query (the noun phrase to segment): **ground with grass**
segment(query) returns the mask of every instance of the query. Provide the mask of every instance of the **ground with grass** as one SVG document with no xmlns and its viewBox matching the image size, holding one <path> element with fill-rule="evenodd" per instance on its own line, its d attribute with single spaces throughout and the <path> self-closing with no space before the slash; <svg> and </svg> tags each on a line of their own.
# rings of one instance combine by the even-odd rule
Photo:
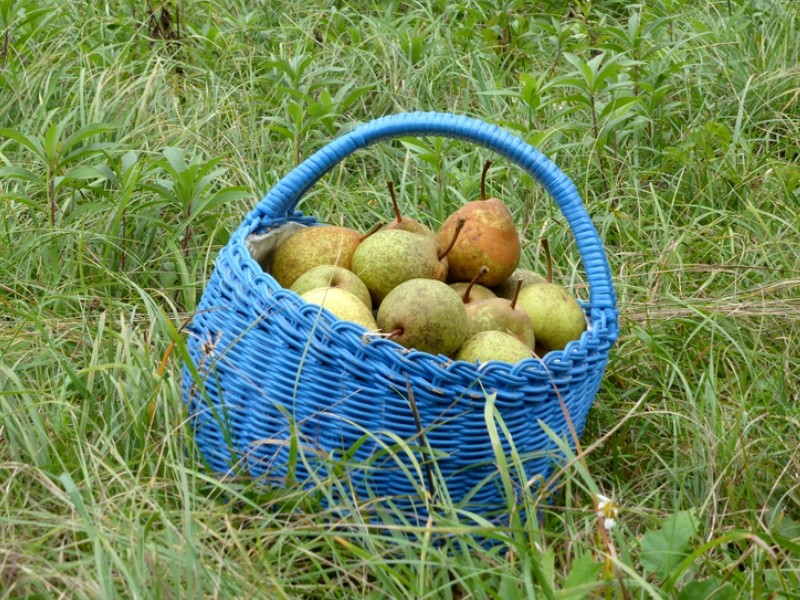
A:
<svg viewBox="0 0 800 600">
<path fill-rule="evenodd" d="M 242 2 L 238 0 L 62 3 L 49 0 L 1 0 L 0 5 L 0 597 L 102 597 L 663 598 L 800 598 L 800 416 L 800 163 L 800 8 L 792 0 L 659 0 L 648 2 L 464 2 Z M 354 505 L 331 511 L 319 503 L 331 481 L 306 491 L 217 481 L 192 460 L 180 390 L 180 325 L 193 313 L 220 248 L 248 210 L 296 163 L 360 121 L 413 109 L 468 114 L 508 129 L 539 148 L 574 180 L 605 244 L 619 295 L 621 334 L 576 457 L 546 499 L 530 490 L 515 501 L 529 519 L 484 529 L 444 511 L 426 531 L 381 527 Z M 392 178 L 408 214 L 435 226 L 457 206 L 476 196 L 485 151 L 457 141 L 421 138 L 360 153 L 326 176 L 306 196 L 300 208 L 322 220 L 366 229 L 390 210 L 384 181 Z M 556 277 L 585 299 L 587 290 L 573 239 L 555 205 L 529 177 L 500 159 L 493 168 L 491 191 L 508 202 L 524 235 L 525 263 L 541 270 L 540 241 L 547 238 L 556 258 Z M 598 493 L 610 497 L 598 519 Z"/>
</svg>

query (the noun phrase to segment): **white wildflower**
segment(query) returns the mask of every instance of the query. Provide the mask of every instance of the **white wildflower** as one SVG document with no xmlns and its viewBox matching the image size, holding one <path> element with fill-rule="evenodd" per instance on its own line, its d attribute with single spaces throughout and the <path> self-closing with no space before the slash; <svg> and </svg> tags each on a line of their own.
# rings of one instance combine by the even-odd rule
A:
<svg viewBox="0 0 800 600">
<path fill-rule="evenodd" d="M 597 516 L 602 519 L 603 526 L 608 532 L 617 525 L 616 519 L 618 516 L 618 511 L 619 505 L 613 500 L 601 494 L 596 494 L 597 508 Z"/>
</svg>

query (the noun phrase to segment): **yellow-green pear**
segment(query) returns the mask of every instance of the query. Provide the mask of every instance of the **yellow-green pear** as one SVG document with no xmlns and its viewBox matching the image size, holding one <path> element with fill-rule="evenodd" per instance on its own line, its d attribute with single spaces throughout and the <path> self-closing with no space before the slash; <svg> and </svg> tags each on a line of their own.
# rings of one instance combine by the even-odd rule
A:
<svg viewBox="0 0 800 600">
<path fill-rule="evenodd" d="M 483 266 L 479 272 L 474 276 L 470 282 L 461 282 L 451 283 L 449 286 L 461 295 L 463 303 L 467 306 L 485 299 L 496 298 L 496 295 L 489 289 L 477 283 L 488 271 L 487 267 Z"/>
<path fill-rule="evenodd" d="M 570 341 L 579 339 L 586 328 L 586 323 L 584 311 L 576 299 L 561 285 L 546 282 L 531 285 L 523 288 L 520 292 L 516 305 L 527 313 L 532 323 L 537 346 L 542 350 L 563 350 Z"/>
<path fill-rule="evenodd" d="M 500 331 L 492 330 L 479 332 L 465 341 L 456 355 L 456 360 L 462 360 L 472 363 L 484 363 L 490 361 L 500 361 L 514 364 L 520 361 L 533 356 L 531 348 L 512 335 Z"/>
<path fill-rule="evenodd" d="M 353 255 L 362 238 L 359 232 L 349 228 L 336 226 L 314 226 L 300 229 L 291 235 L 277 247 L 274 254 L 270 271 L 272 275 L 282 287 L 289 288 L 299 276 L 314 267 L 325 264 L 337 265 L 350 269 Z"/>
<path fill-rule="evenodd" d="M 368 308 L 372 309 L 372 303 L 369 291 L 364 283 L 350 270 L 334 265 L 319 265 L 304 273 L 298 277 L 289 289 L 300 295 L 312 289 L 327 287 L 339 288 L 350 292 L 360 299 Z"/>
<path fill-rule="evenodd" d="M 365 306 L 363 302 L 353 294 L 341 288 L 326 287 L 313 289 L 301 294 L 301 298 L 312 304 L 323 306 L 340 319 L 356 323 L 372 331 L 376 331 L 378 327 L 371 310 Z"/>
<path fill-rule="evenodd" d="M 466 307 L 468 326 L 467 336 L 471 337 L 482 331 L 496 330 L 511 334 L 522 342 L 529 348 L 533 349 L 535 342 L 535 335 L 534 328 L 526 311 L 516 306 L 523 279 L 519 279 L 516 286 L 514 295 L 510 301 L 504 298 L 492 298 L 470 304 Z"/>
<path fill-rule="evenodd" d="M 442 354 L 450 356 L 461 346 L 466 336 L 466 313 L 461 297 L 445 283 L 432 279 L 412 279 L 402 283 L 389 292 L 378 309 L 377 322 L 383 333 L 388 334 L 390 338 L 407 348 L 412 348 L 433 354 Z"/>
<path fill-rule="evenodd" d="M 363 240 L 353 255 L 352 270 L 365 284 L 369 290 L 375 305 L 379 305 L 394 288 L 406 281 L 419 278 L 433 279 L 443 281 L 447 274 L 447 250 L 441 251 L 434 238 L 397 229 L 380 230 Z M 458 229 L 454 235 L 458 237 Z"/>
<path fill-rule="evenodd" d="M 541 283 L 546 281 L 545 277 L 531 270 L 523 268 L 517 268 L 508 278 L 498 285 L 491 289 L 497 297 L 505 298 L 511 300 L 514 295 L 518 280 L 522 278 L 522 288 L 535 283 Z"/>
</svg>

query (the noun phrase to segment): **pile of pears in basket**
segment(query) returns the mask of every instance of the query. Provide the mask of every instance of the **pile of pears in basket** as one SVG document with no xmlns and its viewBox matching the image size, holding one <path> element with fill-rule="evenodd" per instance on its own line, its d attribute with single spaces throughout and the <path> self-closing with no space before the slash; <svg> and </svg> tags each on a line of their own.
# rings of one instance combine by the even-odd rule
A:
<svg viewBox="0 0 800 600">
<path fill-rule="evenodd" d="M 584 312 L 577 300 L 560 285 L 553 283 L 549 250 L 547 278 L 527 269 L 518 268 L 521 252 L 520 241 L 511 212 L 502 200 L 485 197 L 485 179 L 491 161 L 486 161 L 481 176 L 481 198 L 467 203 L 450 215 L 436 232 L 416 220 L 401 215 L 392 184 L 388 182 L 396 217 L 389 224 L 380 224 L 364 235 L 350 228 L 335 226 L 318 226 L 299 229 L 283 241 L 274 252 L 270 273 L 281 286 L 292 290 L 308 302 L 325 307 L 337 317 L 358 324 L 405 347 L 474 363 L 497 361 L 511 363 L 563 349 L 569 341 L 578 339 L 587 326 Z"/>
</svg>

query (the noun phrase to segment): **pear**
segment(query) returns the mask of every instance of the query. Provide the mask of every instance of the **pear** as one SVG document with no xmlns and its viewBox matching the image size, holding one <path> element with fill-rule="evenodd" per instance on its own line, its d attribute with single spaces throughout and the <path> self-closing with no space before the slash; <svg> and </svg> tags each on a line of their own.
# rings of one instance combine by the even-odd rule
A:
<svg viewBox="0 0 800 600">
<path fill-rule="evenodd" d="M 568 342 L 579 339 L 586 327 L 586 322 L 584 312 L 577 300 L 562 286 L 554 283 L 545 282 L 532 285 L 522 288 L 516 305 L 527 313 L 532 323 L 537 345 L 537 353 L 542 354 L 552 350 L 563 350 Z"/>
<path fill-rule="evenodd" d="M 491 330 L 480 332 L 467 339 L 461 347 L 455 357 L 458 360 L 462 360 L 472 363 L 478 362 L 483 363 L 490 361 L 500 361 L 514 364 L 520 361 L 533 356 L 531 349 L 515 337 L 502 331 Z"/>
<path fill-rule="evenodd" d="M 497 198 L 486 199 L 485 190 L 485 178 L 491 161 L 486 161 L 481 177 L 481 199 L 470 202 L 457 210 L 446 219 L 437 234 L 437 239 L 441 245 L 451 239 L 455 226 L 459 219 L 465 219 L 464 227 L 448 257 L 449 265 L 448 280 L 453 282 L 462 281 L 470 281 L 483 264 L 489 268 L 489 273 L 482 281 L 482 285 L 490 287 L 500 284 L 517 268 L 520 257 L 520 240 L 511 214 L 507 206 Z"/>
<path fill-rule="evenodd" d="M 377 231 L 361 243 L 353 255 L 352 270 L 366 285 L 370 292 L 374 304 L 379 305 L 390 291 L 405 281 L 418 278 L 424 278 L 444 281 L 447 274 L 446 254 L 449 248 L 441 252 L 435 238 L 395 229 Z M 458 236 L 459 228 L 454 235 Z"/>
<path fill-rule="evenodd" d="M 412 348 L 433 354 L 451 355 L 456 352 L 466 338 L 466 313 L 461 296 L 446 284 L 438 280 L 417 278 L 403 282 L 388 293 L 378 309 L 377 322 L 381 330 L 392 339 L 407 348 Z"/>
<path fill-rule="evenodd" d="M 523 288 L 531 284 L 545 282 L 546 278 L 531 270 L 522 268 L 518 268 L 513 272 L 511 276 L 497 286 L 493 287 L 492 290 L 496 296 L 511 300 L 514 295 L 518 280 L 522 278 L 522 284 Z"/>
<path fill-rule="evenodd" d="M 509 333 L 526 345 L 529 349 L 533 348 L 536 340 L 534 328 L 527 312 L 516 306 L 518 295 L 522 286 L 522 278 L 517 281 L 515 294 L 510 301 L 503 298 L 495 298 L 473 303 L 466 307 L 468 326 L 467 336 L 471 337 L 480 332 L 494 330 Z"/>
<path fill-rule="evenodd" d="M 483 266 L 478 274 L 476 274 L 470 282 L 459 282 L 450 284 L 450 286 L 461 295 L 463 303 L 466 305 L 488 299 L 497 297 L 492 291 L 485 287 L 478 284 L 476 282 L 488 272 L 488 268 Z"/>
<path fill-rule="evenodd" d="M 289 288 L 299 276 L 314 267 L 325 264 L 336 265 L 350 269 L 353 255 L 362 238 L 359 232 L 349 228 L 337 226 L 314 226 L 300 229 L 291 235 L 275 249 L 270 273 L 282 287 Z"/>
<path fill-rule="evenodd" d="M 542 356 L 552 350 L 563 350 L 570 341 L 579 339 L 586 327 L 586 319 L 583 309 L 575 298 L 569 294 L 563 286 L 553 283 L 553 261 L 547 239 L 541 239 L 541 246 L 546 256 L 547 273 L 546 280 L 526 287 L 520 292 L 517 303 L 528 315 L 533 325 L 536 341 L 536 354 Z"/>
<path fill-rule="evenodd" d="M 356 323 L 372 331 L 377 331 L 378 327 L 370 309 L 366 307 L 362 301 L 352 293 L 341 288 L 329 287 L 307 290 L 301 297 L 309 303 L 321 306 L 327 309 L 340 319 Z"/>
<path fill-rule="evenodd" d="M 350 270 L 334 265 L 319 265 L 304 273 L 297 278 L 289 289 L 300 295 L 312 289 L 327 287 L 339 288 L 350 292 L 360 299 L 368 308 L 372 309 L 372 303 L 369 291 L 364 283 Z"/>
<path fill-rule="evenodd" d="M 414 219 L 402 216 L 395 194 L 393 182 L 389 179 L 387 185 L 392 202 L 396 218 L 387 224 L 383 225 L 381 229 L 398 229 L 421 235 L 429 236 L 435 239 L 435 233 L 428 227 L 422 223 Z"/>
</svg>

